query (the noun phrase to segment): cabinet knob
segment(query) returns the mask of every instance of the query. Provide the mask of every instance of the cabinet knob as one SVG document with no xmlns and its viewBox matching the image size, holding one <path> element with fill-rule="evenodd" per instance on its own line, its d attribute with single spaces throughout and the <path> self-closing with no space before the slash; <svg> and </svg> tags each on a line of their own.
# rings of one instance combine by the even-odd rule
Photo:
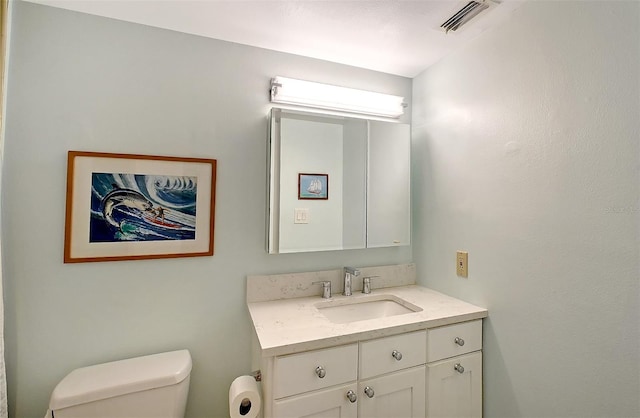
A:
<svg viewBox="0 0 640 418">
<path fill-rule="evenodd" d="M 461 374 L 464 373 L 464 368 L 460 363 L 456 363 L 454 366 L 454 368 L 457 372 Z"/>
<path fill-rule="evenodd" d="M 316 366 L 315 372 L 319 378 L 324 378 L 326 375 L 326 371 L 322 366 L 318 366 L 317 368 Z"/>
<path fill-rule="evenodd" d="M 460 346 L 464 346 L 465 342 L 464 339 L 457 337 L 454 340 L 455 344 L 459 345 Z"/>
<path fill-rule="evenodd" d="M 357 397 L 356 393 L 352 390 L 349 390 L 346 394 L 347 399 L 352 403 L 354 403 L 357 401 Z"/>
<path fill-rule="evenodd" d="M 373 398 L 375 393 L 372 387 L 367 386 L 364 388 L 364 392 L 369 398 Z"/>
<path fill-rule="evenodd" d="M 396 359 L 398 361 L 402 360 L 402 355 L 399 351 L 395 350 L 393 350 L 392 353 L 392 357 Z"/>
</svg>

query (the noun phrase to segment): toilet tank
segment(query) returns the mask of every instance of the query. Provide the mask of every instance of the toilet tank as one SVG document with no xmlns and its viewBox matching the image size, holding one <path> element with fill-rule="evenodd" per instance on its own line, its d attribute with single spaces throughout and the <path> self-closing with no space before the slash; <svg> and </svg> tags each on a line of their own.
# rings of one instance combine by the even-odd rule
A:
<svg viewBox="0 0 640 418">
<path fill-rule="evenodd" d="M 49 408 L 55 418 L 120 418 L 147 417 L 184 418 L 192 364 L 189 350 L 180 350 L 106 363 L 77 369 L 68 374 L 56 387 L 51 396 Z"/>
</svg>

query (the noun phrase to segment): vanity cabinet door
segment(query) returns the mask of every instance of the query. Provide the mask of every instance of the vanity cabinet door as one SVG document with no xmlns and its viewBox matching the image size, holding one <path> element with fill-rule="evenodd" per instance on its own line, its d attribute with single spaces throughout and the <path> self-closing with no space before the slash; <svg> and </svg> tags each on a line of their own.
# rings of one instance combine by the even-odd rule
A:
<svg viewBox="0 0 640 418">
<path fill-rule="evenodd" d="M 425 418 L 425 365 L 362 381 L 358 385 L 358 400 L 361 418 Z"/>
<path fill-rule="evenodd" d="M 357 393 L 357 385 L 353 383 L 334 388 L 312 392 L 280 400 L 274 402 L 273 416 L 279 418 L 357 418 L 357 403 L 362 398 Z M 357 401 L 351 402 L 347 396 L 350 390 L 358 397 Z"/>
<path fill-rule="evenodd" d="M 478 351 L 473 353 L 433 363 L 427 365 L 427 417 L 438 418 L 482 418 L 482 353 Z"/>
</svg>

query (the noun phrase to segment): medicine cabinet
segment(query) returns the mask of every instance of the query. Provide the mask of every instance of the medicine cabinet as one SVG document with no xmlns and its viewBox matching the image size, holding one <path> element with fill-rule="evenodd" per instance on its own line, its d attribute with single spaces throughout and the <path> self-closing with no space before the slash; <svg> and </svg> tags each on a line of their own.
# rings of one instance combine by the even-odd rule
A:
<svg viewBox="0 0 640 418">
<path fill-rule="evenodd" d="M 268 215 L 267 248 L 269 253 L 287 253 L 410 245 L 410 126 L 406 124 L 272 108 L 270 115 L 270 132 L 268 144 Z"/>
</svg>

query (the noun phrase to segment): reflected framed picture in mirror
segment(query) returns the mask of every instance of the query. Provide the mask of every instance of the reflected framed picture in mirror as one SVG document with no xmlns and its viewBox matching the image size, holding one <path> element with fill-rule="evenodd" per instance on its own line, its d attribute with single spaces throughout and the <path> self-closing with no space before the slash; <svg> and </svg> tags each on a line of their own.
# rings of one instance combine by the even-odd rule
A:
<svg viewBox="0 0 640 418">
<path fill-rule="evenodd" d="M 328 174 L 306 173 L 298 173 L 298 200 L 328 200 L 328 187 L 329 183 L 328 178 Z"/>
</svg>

